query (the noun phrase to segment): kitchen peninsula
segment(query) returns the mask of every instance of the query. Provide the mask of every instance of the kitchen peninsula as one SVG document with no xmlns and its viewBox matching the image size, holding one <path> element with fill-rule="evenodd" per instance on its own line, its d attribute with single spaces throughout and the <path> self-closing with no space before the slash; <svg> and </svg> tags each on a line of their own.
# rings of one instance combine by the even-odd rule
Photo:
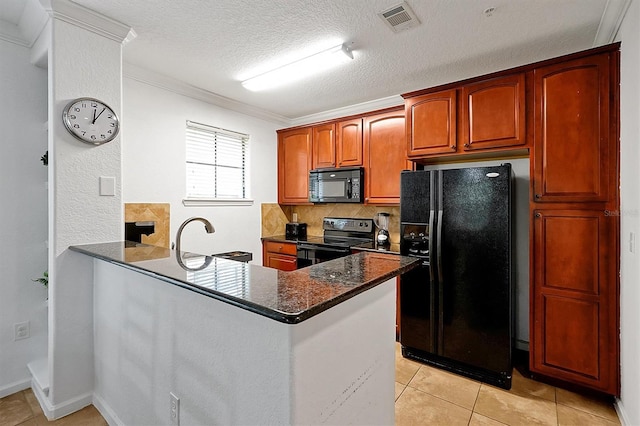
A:
<svg viewBox="0 0 640 426">
<path fill-rule="evenodd" d="M 180 421 L 185 424 L 394 424 L 394 384 L 395 276 L 418 266 L 415 259 L 385 253 L 363 252 L 289 272 L 208 256 L 180 253 L 161 247 L 116 242 L 69 247 L 73 251 L 94 257 L 94 318 L 95 396 L 119 424 L 165 424 L 169 419 L 169 393 L 180 399 Z"/>
</svg>

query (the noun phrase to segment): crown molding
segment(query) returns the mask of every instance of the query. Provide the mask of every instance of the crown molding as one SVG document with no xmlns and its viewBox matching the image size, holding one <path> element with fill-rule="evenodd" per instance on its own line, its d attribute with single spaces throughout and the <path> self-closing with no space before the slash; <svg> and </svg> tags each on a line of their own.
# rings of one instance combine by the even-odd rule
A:
<svg viewBox="0 0 640 426">
<path fill-rule="evenodd" d="M 633 0 L 608 0 L 607 2 L 597 30 L 593 45 L 595 47 L 605 45 L 614 42 L 624 17 L 632 1 Z"/>
<path fill-rule="evenodd" d="M 29 41 L 22 35 L 17 25 L 12 24 L 4 21 L 0 21 L 0 40 L 19 45 L 25 47 L 30 47 Z"/>
<path fill-rule="evenodd" d="M 287 126 L 291 123 L 290 119 L 284 116 L 277 114 L 240 102 L 188 84 L 181 81 L 135 65 L 125 62 L 123 65 L 123 76 L 130 79 L 175 93 L 199 100 L 227 109 L 261 119 Z"/>
<path fill-rule="evenodd" d="M 46 25 L 48 17 L 38 0 L 26 0 L 25 6 L 18 24 L 0 21 L 0 39 L 12 43 L 29 48 L 31 48 Z"/>
<path fill-rule="evenodd" d="M 77 4 L 69 0 L 39 0 L 46 13 L 53 19 L 57 19 L 68 23 L 120 43 L 127 43 L 137 36 L 135 31 L 128 26 Z"/>
<path fill-rule="evenodd" d="M 297 126 L 311 123 L 324 121 L 348 116 L 362 114 L 377 110 L 404 105 L 404 99 L 399 95 L 396 95 L 387 97 L 361 103 L 317 113 L 299 117 L 291 120 L 291 126 Z"/>
</svg>

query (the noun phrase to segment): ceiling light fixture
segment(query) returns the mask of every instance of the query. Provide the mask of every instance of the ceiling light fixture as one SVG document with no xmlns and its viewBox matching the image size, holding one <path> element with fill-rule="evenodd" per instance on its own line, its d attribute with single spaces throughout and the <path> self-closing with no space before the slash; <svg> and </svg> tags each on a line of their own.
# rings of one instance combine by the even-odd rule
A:
<svg viewBox="0 0 640 426">
<path fill-rule="evenodd" d="M 349 46 L 345 44 L 341 44 L 314 54 L 291 63 L 248 79 L 241 83 L 247 89 L 253 91 L 265 90 L 299 80 L 313 74 L 329 69 L 353 59 L 353 53 Z"/>
</svg>

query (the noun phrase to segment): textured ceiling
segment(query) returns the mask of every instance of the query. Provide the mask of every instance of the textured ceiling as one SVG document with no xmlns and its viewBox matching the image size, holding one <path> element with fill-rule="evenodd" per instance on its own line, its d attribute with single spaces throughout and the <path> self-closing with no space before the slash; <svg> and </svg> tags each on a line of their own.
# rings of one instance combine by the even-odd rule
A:
<svg viewBox="0 0 640 426">
<path fill-rule="evenodd" d="M 133 28 L 138 36 L 124 47 L 124 61 L 228 98 L 291 119 L 425 88 L 593 47 L 608 0 L 406 0 L 421 22 L 420 26 L 397 33 L 392 32 L 376 14 L 398 3 L 398 0 L 73 0 L 78 4 L 98 12 Z M 340 42 L 352 43 L 355 59 L 346 65 L 271 91 L 251 92 L 243 88 L 240 81 L 259 72 Z M 484 15 L 483 11 L 490 7 L 496 8 L 490 17 Z"/>
</svg>

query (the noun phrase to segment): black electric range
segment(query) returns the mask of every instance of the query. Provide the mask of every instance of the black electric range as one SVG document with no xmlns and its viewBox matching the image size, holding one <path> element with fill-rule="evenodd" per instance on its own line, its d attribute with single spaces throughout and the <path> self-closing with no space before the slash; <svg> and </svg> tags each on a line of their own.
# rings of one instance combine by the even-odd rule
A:
<svg viewBox="0 0 640 426">
<path fill-rule="evenodd" d="M 323 220 L 323 237 L 308 236 L 306 241 L 298 241 L 297 246 L 297 264 L 299 268 L 345 256 L 351 254 L 351 247 L 373 242 L 375 233 L 373 219 L 351 218 L 339 218 L 325 217 Z"/>
</svg>

